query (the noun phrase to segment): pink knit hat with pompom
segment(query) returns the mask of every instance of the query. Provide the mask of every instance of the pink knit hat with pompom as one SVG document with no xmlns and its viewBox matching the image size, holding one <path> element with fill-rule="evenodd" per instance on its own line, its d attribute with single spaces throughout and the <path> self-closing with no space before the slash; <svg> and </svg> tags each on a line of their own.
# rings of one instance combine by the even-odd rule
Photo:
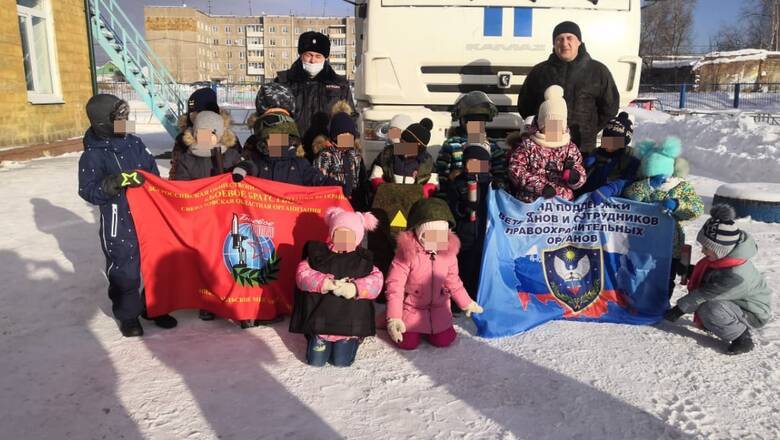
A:
<svg viewBox="0 0 780 440">
<path fill-rule="evenodd" d="M 364 213 L 358 212 L 349 212 L 341 208 L 335 207 L 331 207 L 326 212 L 325 217 L 325 221 L 328 226 L 328 241 L 332 240 L 334 230 L 338 228 L 346 228 L 354 232 L 357 244 L 362 242 L 366 230 L 372 231 L 378 226 L 378 221 L 376 217 L 369 212 Z"/>
</svg>

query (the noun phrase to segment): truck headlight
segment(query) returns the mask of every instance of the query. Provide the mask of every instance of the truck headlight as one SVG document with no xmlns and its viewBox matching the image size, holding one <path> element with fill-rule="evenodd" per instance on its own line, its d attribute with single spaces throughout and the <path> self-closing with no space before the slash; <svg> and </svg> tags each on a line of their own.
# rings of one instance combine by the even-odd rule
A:
<svg viewBox="0 0 780 440">
<path fill-rule="evenodd" d="M 386 138 L 389 127 L 389 120 L 382 121 L 364 120 L 363 123 L 363 140 L 385 140 Z"/>
</svg>

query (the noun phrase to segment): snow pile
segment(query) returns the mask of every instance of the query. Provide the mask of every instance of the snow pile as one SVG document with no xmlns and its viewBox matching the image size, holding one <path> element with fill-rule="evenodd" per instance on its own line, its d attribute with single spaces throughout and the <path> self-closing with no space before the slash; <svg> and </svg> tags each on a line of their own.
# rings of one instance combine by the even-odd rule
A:
<svg viewBox="0 0 780 440">
<path fill-rule="evenodd" d="M 780 56 L 780 52 L 775 52 L 762 49 L 744 49 L 740 50 L 734 51 L 713 52 L 706 54 L 702 60 L 695 63 L 692 70 L 696 70 L 706 65 L 713 64 L 720 64 L 736 62 L 757 61 L 764 61 L 770 56 Z"/>
<path fill-rule="evenodd" d="M 694 114 L 673 116 L 660 112 L 634 108 L 625 109 L 636 119 L 634 140 L 651 139 L 659 140 L 666 136 L 677 136 L 683 141 L 683 156 L 689 160 L 692 174 L 709 177 L 728 182 L 748 182 L 761 181 L 780 184 L 780 149 L 777 144 L 780 139 L 780 127 L 756 124 L 750 116 L 746 115 L 733 116 L 729 115 L 698 115 Z"/>
</svg>

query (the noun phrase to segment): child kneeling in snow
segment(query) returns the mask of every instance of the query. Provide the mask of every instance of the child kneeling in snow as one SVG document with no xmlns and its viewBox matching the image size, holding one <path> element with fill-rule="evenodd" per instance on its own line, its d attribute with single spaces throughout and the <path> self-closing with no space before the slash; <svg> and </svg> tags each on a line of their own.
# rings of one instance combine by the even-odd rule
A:
<svg viewBox="0 0 780 440">
<path fill-rule="evenodd" d="M 483 312 L 482 308 L 470 299 L 459 276 L 457 258 L 460 240 L 449 230 L 456 223 L 446 203 L 438 198 L 419 199 L 411 208 L 408 222 L 410 230 L 399 233 L 397 241 L 397 250 L 388 275 L 386 285 L 387 307 L 387 328 L 391 339 L 402 349 L 411 350 L 417 348 L 423 335 L 427 335 L 428 342 L 437 347 L 447 347 L 455 340 L 456 334 L 452 323 L 451 298 L 467 315 Z"/>
<path fill-rule="evenodd" d="M 328 242 L 312 241 L 305 244 L 304 260 L 299 263 L 296 272 L 296 282 L 298 289 L 290 325 L 290 332 L 305 334 L 308 342 L 306 357 L 308 365 L 323 366 L 328 362 L 336 366 L 350 366 L 354 361 L 361 337 L 375 335 L 374 310 L 372 300 L 380 293 L 383 283 L 383 275 L 374 264 L 371 252 L 358 246 L 367 230 L 374 230 L 378 220 L 370 213 L 359 213 L 347 212 L 340 208 L 330 208 L 324 217 L 329 229 Z"/>
<path fill-rule="evenodd" d="M 730 342 L 727 354 L 739 354 L 749 352 L 754 347 L 749 328 L 763 327 L 771 318 L 771 293 L 764 278 L 750 260 L 757 252 L 757 243 L 745 232 L 740 230 L 734 222 L 735 212 L 729 205 L 715 205 L 711 211 L 711 217 L 698 233 L 697 240 L 702 246 L 705 257 L 697 263 L 688 284 L 689 293 L 678 300 L 677 305 L 669 310 L 663 317 L 669 321 L 677 321 L 683 314 L 695 312 L 694 320 L 723 340 Z"/>
</svg>

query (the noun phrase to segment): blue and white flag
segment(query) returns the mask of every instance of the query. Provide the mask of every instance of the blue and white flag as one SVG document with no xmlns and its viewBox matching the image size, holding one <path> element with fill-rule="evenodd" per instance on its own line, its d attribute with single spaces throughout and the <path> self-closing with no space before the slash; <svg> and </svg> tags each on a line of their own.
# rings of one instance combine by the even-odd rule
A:
<svg viewBox="0 0 780 440">
<path fill-rule="evenodd" d="M 560 199 L 538 200 L 531 204 L 522 203 L 505 192 L 490 190 L 488 197 L 488 221 L 477 302 L 484 308 L 484 313 L 474 315 L 479 335 L 485 337 L 501 337 L 525 331 L 552 319 L 564 319 L 633 324 L 651 324 L 659 321 L 668 306 L 668 289 L 671 264 L 674 221 L 658 204 L 649 204 L 615 198 L 599 206 L 594 205 L 586 195 L 573 202 Z"/>
</svg>

